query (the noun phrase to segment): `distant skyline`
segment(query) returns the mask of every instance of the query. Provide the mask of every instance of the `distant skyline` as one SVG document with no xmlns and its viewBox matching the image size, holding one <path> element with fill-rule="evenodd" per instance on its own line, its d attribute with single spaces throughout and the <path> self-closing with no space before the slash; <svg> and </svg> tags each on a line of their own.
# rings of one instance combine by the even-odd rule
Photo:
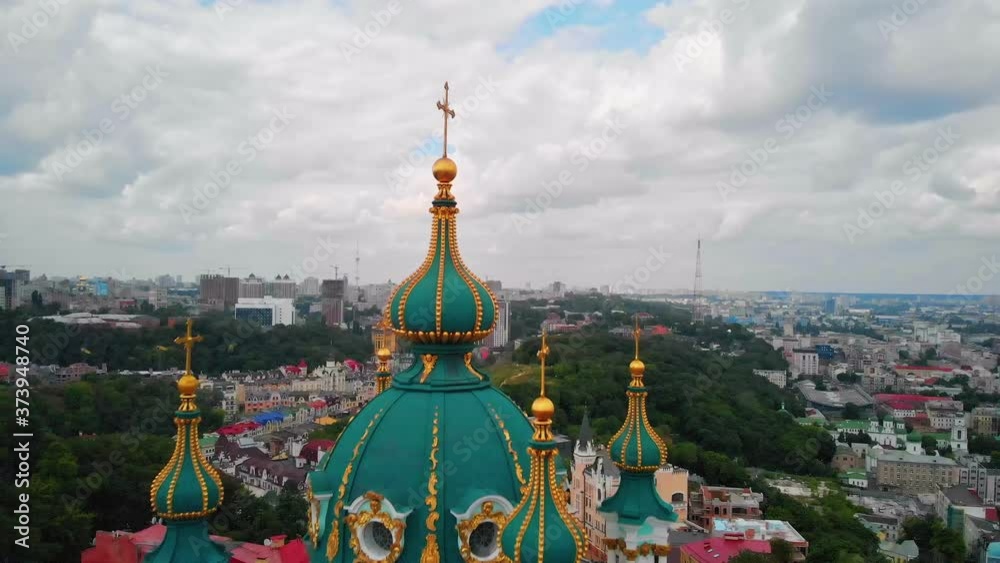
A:
<svg viewBox="0 0 1000 563">
<path fill-rule="evenodd" d="M 38 2 L 18 0 L 1 17 L 3 59 L 13 80 L 0 82 L 0 263 L 25 264 L 33 273 L 150 278 L 180 272 L 189 282 L 209 268 L 233 266 L 233 275 L 289 273 L 331 278 L 335 264 L 353 280 L 354 243 L 360 242 L 362 282 L 400 281 L 421 264 L 429 232 L 427 208 L 435 190 L 429 167 L 441 151 L 441 114 L 434 108 L 448 79 L 457 116 L 449 129 L 449 154 L 458 164 L 459 238 L 465 261 L 478 274 L 518 287 L 560 281 L 581 286 L 621 285 L 631 278 L 638 289 L 693 287 L 695 242 L 701 235 L 706 290 L 925 293 L 945 294 L 969 286 L 977 294 L 1000 294 L 1000 34 L 1000 9 L 989 3 L 908 3 L 889 0 L 844 0 L 837 2 L 718 0 L 475 3 L 181 0 L 166 10 L 156 0 L 63 2 L 37 26 Z"/>
</svg>

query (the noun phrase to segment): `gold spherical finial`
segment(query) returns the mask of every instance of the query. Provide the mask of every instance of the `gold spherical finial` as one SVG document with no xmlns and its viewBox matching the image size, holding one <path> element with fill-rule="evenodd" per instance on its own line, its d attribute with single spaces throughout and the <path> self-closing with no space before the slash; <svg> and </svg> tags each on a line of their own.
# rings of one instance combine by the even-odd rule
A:
<svg viewBox="0 0 1000 563">
<path fill-rule="evenodd" d="M 630 373 L 635 376 L 640 376 L 644 374 L 645 367 L 643 362 L 639 359 L 635 359 L 629 363 L 629 367 Z"/>
<path fill-rule="evenodd" d="M 376 356 L 380 362 L 386 362 L 390 360 L 392 356 L 391 351 L 387 348 L 383 347 L 376 350 Z"/>
<path fill-rule="evenodd" d="M 177 385 L 178 389 L 182 395 L 194 395 L 199 387 L 199 382 L 197 378 L 190 374 L 185 374 L 178 380 Z"/>
<path fill-rule="evenodd" d="M 457 175 L 457 166 L 455 162 L 446 156 L 435 161 L 432 167 L 432 171 L 435 178 L 439 183 L 451 183 Z"/>
<path fill-rule="evenodd" d="M 555 408 L 554 403 L 547 397 L 541 396 L 536 398 L 532 404 L 532 412 L 538 422 L 546 422 L 551 420 L 554 414 Z"/>
</svg>

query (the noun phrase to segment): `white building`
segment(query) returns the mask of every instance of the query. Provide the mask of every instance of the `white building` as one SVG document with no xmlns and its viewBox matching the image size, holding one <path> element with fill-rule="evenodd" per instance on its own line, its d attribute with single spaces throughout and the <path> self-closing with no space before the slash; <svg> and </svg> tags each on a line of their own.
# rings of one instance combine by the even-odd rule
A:
<svg viewBox="0 0 1000 563">
<path fill-rule="evenodd" d="M 787 387 L 787 374 L 785 370 L 769 370 L 755 369 L 753 371 L 754 375 L 760 376 L 765 378 L 772 384 L 781 388 Z"/>
<path fill-rule="evenodd" d="M 281 299 L 267 296 L 262 298 L 240 298 L 235 305 L 235 319 L 253 322 L 268 327 L 282 325 L 294 325 L 296 321 L 296 310 L 292 299 Z"/>
<path fill-rule="evenodd" d="M 498 296 L 496 303 L 498 310 L 498 316 L 494 331 L 483 343 L 491 348 L 501 348 L 505 347 L 509 340 L 510 324 L 510 308 L 508 300 Z"/>
<path fill-rule="evenodd" d="M 805 375 L 819 375 L 819 360 L 818 355 L 815 349 L 793 349 L 793 364 L 797 369 L 798 373 Z"/>
</svg>

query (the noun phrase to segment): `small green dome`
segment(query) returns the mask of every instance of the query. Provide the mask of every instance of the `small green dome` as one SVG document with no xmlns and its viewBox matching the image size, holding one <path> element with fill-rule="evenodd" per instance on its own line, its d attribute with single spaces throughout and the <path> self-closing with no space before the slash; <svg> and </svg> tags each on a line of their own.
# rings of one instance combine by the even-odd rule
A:
<svg viewBox="0 0 1000 563">
<path fill-rule="evenodd" d="M 207 517 L 221 505 L 223 495 L 221 480 L 217 472 L 205 458 L 199 446 L 198 425 L 201 419 L 199 410 L 185 410 L 182 402 L 182 409 L 174 413 L 178 431 L 173 455 L 154 480 L 151 489 L 151 501 L 153 509 L 157 516 L 169 520 L 193 520 Z"/>
<path fill-rule="evenodd" d="M 532 458 L 528 488 L 525 495 L 510 517 L 504 528 L 500 539 L 502 550 L 509 560 L 517 563 L 560 562 L 580 562 L 586 555 L 586 535 L 580 523 L 568 512 L 563 494 L 557 483 L 557 455 L 555 443 L 550 440 L 545 442 L 533 441 L 528 451 Z"/>
<path fill-rule="evenodd" d="M 460 255 L 457 241 L 456 222 L 458 210 L 453 199 L 435 199 L 431 211 L 433 218 L 430 246 L 426 257 L 419 269 L 404 280 L 394 291 L 385 310 L 386 318 L 395 333 L 414 342 L 441 344 L 474 342 L 485 338 L 494 328 L 497 312 L 494 296 L 488 287 L 465 266 Z"/>
<path fill-rule="evenodd" d="M 626 471 L 639 472 L 654 472 L 666 463 L 667 446 L 649 424 L 646 409 L 647 392 L 639 376 L 638 380 L 635 375 L 627 392 L 628 404 L 626 419 L 622 427 L 612 439 L 610 449 L 611 458 L 618 467 Z"/>
<path fill-rule="evenodd" d="M 921 442 L 922 440 L 922 435 L 915 431 L 908 434 L 906 440 L 909 442 Z"/>
</svg>

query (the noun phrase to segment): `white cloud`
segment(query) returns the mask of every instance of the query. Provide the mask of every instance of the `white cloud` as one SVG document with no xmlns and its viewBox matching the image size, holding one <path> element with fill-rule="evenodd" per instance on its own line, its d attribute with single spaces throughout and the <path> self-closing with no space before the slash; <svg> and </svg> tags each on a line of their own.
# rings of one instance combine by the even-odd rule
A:
<svg viewBox="0 0 1000 563">
<path fill-rule="evenodd" d="M 257 273 L 285 272 L 311 252 L 318 235 L 339 239 L 342 249 L 324 268 L 351 263 L 355 239 L 364 249 L 362 278 L 399 280 L 417 266 L 426 247 L 428 202 L 435 192 L 428 155 L 397 188 L 384 178 L 442 122 L 434 107 L 446 79 L 460 113 L 449 131 L 460 170 L 454 191 L 461 207 L 463 256 L 479 271 L 512 284 L 561 278 L 572 283 L 603 285 L 635 269 L 651 240 L 664 243 L 674 260 L 647 283 L 652 287 L 685 287 L 692 280 L 694 238 L 706 236 L 706 287 L 941 291 L 955 286 L 955 276 L 1000 240 L 1000 180 L 995 132 L 1000 122 L 1000 15 L 980 5 L 927 4 L 886 40 L 878 26 L 894 9 L 889 0 L 846 0 L 830 6 L 812 2 L 678 1 L 657 5 L 641 17 L 665 31 L 662 40 L 643 53 L 599 49 L 593 41 L 596 26 L 563 26 L 552 36 L 512 54 L 498 50 L 525 22 L 556 2 L 406 2 L 348 62 L 342 50 L 389 2 L 243 2 L 222 16 L 193 0 L 78 1 L 68 2 L 34 38 L 2 52 L 7 79 L 0 86 L 0 193 L 19 208 L 2 219 L 9 259 L 55 274 L 102 274 L 125 268 L 144 276 L 170 272 L 192 275 L 238 258 Z M 961 133 L 961 141 L 917 181 L 859 242 L 848 245 L 841 227 L 894 181 L 905 177 L 902 166 L 948 125 Z M 778 148 L 736 194 L 722 200 L 715 185 L 772 136 Z M 823 85 L 833 97 L 787 139 L 776 125 Z M 520 231 L 510 225 L 562 171 L 573 171 L 573 180 Z M 628 125 L 583 171 L 573 157 L 616 116 Z M 241 171 L 187 222 L 182 209 L 235 158 Z M 56 168 L 104 119 L 116 126 L 66 174 Z M 250 157 L 247 145 L 283 107 L 297 116 Z M 927 239 L 950 243 L 921 258 L 927 275 L 910 276 L 912 254 L 898 250 Z M 24 0 L 0 17 L 0 30 L 19 32 L 38 4 Z M 139 100 L 126 98 L 141 88 L 150 68 L 160 68 L 166 76 Z M 693 40 L 701 53 L 681 69 L 673 59 Z M 484 79 L 496 83 L 495 91 L 463 107 Z M 698 35 L 728 8 L 733 16 L 711 36 Z"/>
</svg>

